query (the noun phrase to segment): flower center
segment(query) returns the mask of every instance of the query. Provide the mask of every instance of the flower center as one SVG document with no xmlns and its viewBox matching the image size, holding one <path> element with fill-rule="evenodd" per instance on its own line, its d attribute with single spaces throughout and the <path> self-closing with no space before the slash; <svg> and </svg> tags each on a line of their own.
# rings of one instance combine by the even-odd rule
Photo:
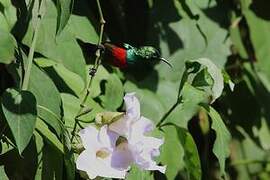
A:
<svg viewBox="0 0 270 180">
<path fill-rule="evenodd" d="M 96 157 L 98 157 L 104 159 L 109 156 L 110 153 L 105 149 L 101 149 L 96 152 Z"/>
<path fill-rule="evenodd" d="M 122 143 L 128 143 L 128 141 L 125 137 L 121 136 L 120 135 L 116 142 L 116 146 L 120 145 Z"/>
</svg>

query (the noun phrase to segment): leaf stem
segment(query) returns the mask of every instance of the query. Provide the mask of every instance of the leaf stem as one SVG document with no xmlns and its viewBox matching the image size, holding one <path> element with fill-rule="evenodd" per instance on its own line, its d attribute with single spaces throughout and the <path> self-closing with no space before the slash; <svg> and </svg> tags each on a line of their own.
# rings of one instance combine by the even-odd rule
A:
<svg viewBox="0 0 270 180">
<path fill-rule="evenodd" d="M 182 76 L 182 78 L 179 83 L 177 98 L 177 100 L 165 114 L 164 114 L 160 120 L 156 125 L 157 129 L 158 128 L 162 127 L 162 124 L 167 118 L 174 110 L 182 101 L 182 98 L 181 93 L 184 85 L 187 80 L 188 74 L 189 73 L 185 70 Z"/>
<path fill-rule="evenodd" d="M 35 50 L 36 44 L 37 39 L 42 17 L 40 11 L 42 9 L 43 1 L 39 2 L 41 3 L 39 9 L 36 25 L 34 28 L 34 33 L 33 38 L 30 49 L 27 60 L 27 66 L 24 78 L 23 77 L 22 90 L 27 90 L 30 78 L 31 69 L 33 61 L 34 54 Z"/>
<path fill-rule="evenodd" d="M 80 108 L 75 118 L 75 122 L 74 127 L 72 133 L 71 142 L 73 141 L 75 134 L 76 129 L 79 121 L 77 116 L 81 114 L 83 110 L 86 105 L 85 104 L 87 99 L 90 94 L 90 90 L 95 74 L 98 69 L 101 62 L 101 50 L 98 48 L 95 55 L 96 55 L 96 57 L 95 62 L 93 66 L 90 70 L 90 76 L 91 76 L 89 81 L 87 85 L 86 92 L 86 93 L 80 105 Z M 102 42 L 104 31 L 104 26 L 106 22 L 104 19 L 102 9 L 99 0 L 96 0 L 97 6 L 98 6 L 98 10 L 100 18 L 100 30 L 99 39 L 97 45 L 99 48 Z"/>
</svg>

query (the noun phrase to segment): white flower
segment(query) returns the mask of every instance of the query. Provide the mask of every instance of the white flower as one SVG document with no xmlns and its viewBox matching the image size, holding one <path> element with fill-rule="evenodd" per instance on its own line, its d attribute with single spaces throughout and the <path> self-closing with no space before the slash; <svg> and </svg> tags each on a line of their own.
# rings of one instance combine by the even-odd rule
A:
<svg viewBox="0 0 270 180">
<path fill-rule="evenodd" d="M 145 135 L 154 129 L 153 123 L 148 119 L 140 115 L 140 104 L 134 93 L 130 93 L 125 95 L 124 99 L 126 107 L 126 112 L 124 116 L 120 115 L 118 120 L 114 121 L 109 125 L 102 125 L 103 120 L 99 121 L 101 126 L 100 130 L 90 126 L 80 131 L 80 136 L 85 149 L 79 156 L 76 163 L 77 165 L 77 169 L 84 171 L 92 179 L 98 176 L 112 178 L 125 178 L 127 172 L 132 164 L 135 164 L 143 170 L 157 170 L 165 174 L 166 166 L 158 166 L 153 157 L 159 156 L 160 152 L 159 149 L 164 140 Z"/>
<path fill-rule="evenodd" d="M 79 135 L 80 135 L 83 145 L 85 149 L 79 156 L 76 163 L 78 169 L 86 172 L 90 179 L 93 179 L 98 176 L 112 178 L 125 178 L 126 172 L 128 169 L 119 170 L 113 167 L 112 166 L 112 153 L 114 150 L 116 141 L 119 136 L 116 133 L 109 131 L 107 125 L 103 125 L 99 131 L 94 127 L 90 126 L 80 131 Z"/>
<path fill-rule="evenodd" d="M 126 94 L 124 98 L 126 107 L 126 112 L 125 116 L 117 121 L 112 123 L 109 127 L 110 130 L 126 138 L 117 145 L 112 155 L 112 165 L 120 170 L 128 169 L 132 163 L 137 164 L 141 169 L 148 170 L 157 170 L 165 174 L 166 166 L 158 166 L 156 162 L 154 161 L 154 157 L 160 155 L 159 147 L 163 144 L 163 140 L 154 137 L 146 136 L 146 134 L 154 129 L 153 123 L 148 119 L 140 115 L 140 106 L 139 102 L 134 93 Z"/>
</svg>

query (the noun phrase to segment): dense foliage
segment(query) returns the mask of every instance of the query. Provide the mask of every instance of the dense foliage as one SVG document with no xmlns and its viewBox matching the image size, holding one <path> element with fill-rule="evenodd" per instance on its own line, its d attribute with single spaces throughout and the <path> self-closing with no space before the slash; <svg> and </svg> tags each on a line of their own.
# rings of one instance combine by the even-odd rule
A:
<svg viewBox="0 0 270 180">
<path fill-rule="evenodd" d="M 132 166 L 127 178 L 131 180 L 144 179 L 238 179 L 270 179 L 269 164 L 270 81 L 269 61 L 270 55 L 270 39 L 267 34 L 270 27 L 269 3 L 262 0 L 138 0 L 134 1 L 122 0 L 100 0 L 105 22 L 104 35 L 100 34 L 100 15 L 96 1 L 82 0 L 0 0 L 0 127 L 0 179 L 79 179 L 84 176 L 77 170 L 75 164 L 81 142 L 77 132 L 95 121 L 96 113 L 108 111 L 123 111 L 123 95 L 128 92 L 135 92 L 141 103 L 141 114 L 155 122 L 156 128 L 153 135 L 166 138 L 157 161 L 162 165 L 168 165 L 165 175 L 158 172 L 143 171 Z M 91 87 L 87 90 L 90 79 L 89 70 L 95 63 L 95 53 L 90 52 L 87 43 L 97 44 L 100 37 L 102 42 L 109 41 L 117 43 L 125 42 L 135 46 L 150 45 L 159 49 L 162 55 L 172 64 L 173 68 L 169 68 L 166 64 L 160 63 L 153 65 L 146 64 L 135 68 L 119 69 L 104 62 L 99 66 L 92 82 Z M 90 94 L 86 96 L 89 89 Z"/>
</svg>

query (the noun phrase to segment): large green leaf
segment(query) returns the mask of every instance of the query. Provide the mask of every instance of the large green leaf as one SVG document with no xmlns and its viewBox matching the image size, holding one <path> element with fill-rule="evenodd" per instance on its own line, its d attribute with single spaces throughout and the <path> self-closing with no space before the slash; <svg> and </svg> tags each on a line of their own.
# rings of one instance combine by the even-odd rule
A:
<svg viewBox="0 0 270 180">
<path fill-rule="evenodd" d="M 38 66 L 33 65 L 31 70 L 31 74 L 29 84 L 29 91 L 31 91 L 35 96 L 37 100 L 38 108 L 38 116 L 41 118 L 51 126 L 56 132 L 59 137 L 62 132 L 61 108 L 61 99 L 60 94 L 51 79 L 41 70 L 37 67 Z"/>
<path fill-rule="evenodd" d="M 59 36 L 55 37 L 56 27 L 56 23 L 57 15 L 56 8 L 52 1 L 46 1 L 46 9 L 50 9 L 45 14 L 41 21 L 40 29 L 39 30 L 39 34 L 36 45 L 35 51 L 40 53 L 50 59 L 63 64 L 66 68 L 75 73 L 79 75 L 85 81 L 86 77 L 84 57 L 79 45 L 78 45 L 75 37 L 68 29 L 64 29 Z M 29 26 L 26 34 L 23 39 L 23 43 L 29 46 L 31 45 L 33 33 L 33 29 Z M 33 19 L 30 23 L 34 23 Z"/>
<path fill-rule="evenodd" d="M 8 31 L 11 31 L 15 24 L 17 20 L 16 8 L 13 5 L 11 0 L 0 0 L 0 5 L 2 5 L 3 9 L 1 9 L 0 18 L 1 25 L 0 29 L 3 28 Z"/>
<path fill-rule="evenodd" d="M 260 3 L 256 6 L 254 1 L 252 5 L 251 6 L 252 1 L 250 0 L 241 0 L 242 11 L 244 15 L 248 25 L 250 34 L 250 38 L 255 51 L 255 55 L 257 59 L 257 62 L 256 62 L 258 70 L 264 72 L 267 76 L 270 80 L 269 65 L 270 53 L 269 55 L 270 47 L 270 37 L 266 35 L 270 30 L 270 22 L 268 19 L 262 18 L 256 14 L 256 12 L 267 13 L 263 11 L 263 4 L 260 5 Z M 269 4 L 264 5 L 268 7 Z"/>
<path fill-rule="evenodd" d="M 0 12 L 0 21 L 1 25 L 0 29 L 4 31 L 7 31 L 8 33 L 9 29 L 9 26 L 4 15 Z"/>
<path fill-rule="evenodd" d="M 70 20 L 67 26 L 67 27 L 71 33 L 75 35 L 75 37 L 83 41 L 84 42 L 94 43 L 98 42 L 98 34 L 97 34 L 93 25 L 93 23 L 91 23 L 87 17 L 75 15 L 73 13 L 70 18 Z"/>
<path fill-rule="evenodd" d="M 183 160 L 184 156 L 184 150 L 182 145 L 179 141 L 178 136 L 177 127 L 173 126 L 165 126 L 163 129 L 165 134 L 164 135 L 165 140 L 163 145 L 161 147 L 161 152 L 160 159 L 162 163 L 162 164 L 167 166 L 166 171 L 166 177 L 169 179 L 174 179 L 178 173 L 178 172 L 184 168 L 185 164 Z"/>
<path fill-rule="evenodd" d="M 123 87 L 122 83 L 118 77 L 114 74 L 113 74 L 109 76 L 105 85 L 105 93 L 104 95 L 100 97 L 102 101 L 102 103 L 105 109 L 109 110 L 114 111 L 122 104 L 124 92 L 123 91 Z"/>
<path fill-rule="evenodd" d="M 198 111 L 199 109 L 199 103 L 207 101 L 207 95 L 202 91 L 195 88 L 188 83 L 185 83 L 185 84 L 182 90 L 182 101 L 171 113 L 168 117 L 166 121 L 167 122 L 171 122 L 179 126 L 180 127 L 187 128 L 188 122 Z"/>
<path fill-rule="evenodd" d="M 212 128 L 215 132 L 216 134 L 216 138 L 214 143 L 213 152 L 218 159 L 220 166 L 221 176 L 225 176 L 225 161 L 227 157 L 228 157 L 230 153 L 229 144 L 231 139 L 231 135 L 220 116 L 218 112 L 212 107 L 207 105 L 203 105 L 202 107 L 207 111 L 212 120 Z"/>
<path fill-rule="evenodd" d="M 151 175 L 149 171 L 146 171 L 142 170 L 135 166 L 132 166 L 131 169 L 126 178 L 126 180 L 138 180 L 136 179 L 141 180 L 152 180 L 154 179 L 153 175 Z"/>
<path fill-rule="evenodd" d="M 40 135 L 44 138 L 46 142 L 53 146 L 58 152 L 59 150 L 59 152 L 64 154 L 64 147 L 63 145 L 59 140 L 52 132 L 53 131 L 50 131 L 49 127 L 39 118 L 38 117 L 36 125 L 36 129 Z"/>
<path fill-rule="evenodd" d="M 192 137 L 186 129 L 180 128 L 172 124 L 165 126 L 162 129 L 164 130 L 165 136 L 165 142 L 162 146 L 161 161 L 163 165 L 167 165 L 166 175 L 168 179 L 174 179 L 177 174 L 185 168 L 187 171 L 187 175 L 188 179 L 200 180 L 201 178 L 201 168 L 199 155 L 197 149 L 197 147 Z M 171 150 L 173 149 L 174 151 Z"/>
<path fill-rule="evenodd" d="M 19 152 L 21 155 L 23 151 L 28 144 L 33 134 L 33 129 L 34 131 L 37 115 L 37 103 L 35 97 L 31 92 L 27 91 L 19 91 L 15 89 L 7 89 L 4 93 L 2 99 L 2 106 L 3 112 L 14 137 Z"/>
<path fill-rule="evenodd" d="M 75 118 L 78 114 L 80 107 L 80 103 L 81 103 L 80 99 L 70 94 L 65 93 L 61 93 L 61 96 L 63 104 L 63 108 L 65 124 L 68 128 L 72 128 L 73 127 L 75 122 Z M 79 117 L 78 119 L 88 122 L 93 121 L 96 116 L 96 114 L 100 112 L 105 111 L 103 108 L 90 97 L 86 100 L 86 106 L 90 108 L 92 110 L 86 114 Z"/>
<path fill-rule="evenodd" d="M 15 40 L 12 35 L 8 32 L 0 29 L 0 59 L 0 63 L 8 64 L 11 63 L 12 60 L 14 60 L 15 44 Z"/>
<path fill-rule="evenodd" d="M 80 76 L 70 71 L 61 64 L 57 64 L 53 66 L 53 67 L 57 73 L 72 91 L 78 96 L 80 96 L 82 93 L 84 89 L 85 84 L 84 83 L 80 77 Z"/>
<path fill-rule="evenodd" d="M 57 89 L 55 85 L 45 72 L 44 72 L 34 64 L 33 64 L 31 69 L 31 73 L 30 77 L 28 90 L 34 94 L 37 100 L 38 116 L 48 123 L 55 131 L 57 134 L 59 138 L 61 136 L 63 123 L 61 119 L 61 99 L 60 94 Z M 16 83 L 16 86 L 19 88 L 22 80 L 22 67 L 17 68 L 16 64 L 11 64 L 13 65 L 8 66 L 8 69 Z M 23 55 L 23 59 L 26 60 L 25 55 Z"/>
<path fill-rule="evenodd" d="M 57 13 L 58 11 L 57 20 L 57 33 L 60 33 L 64 28 L 68 22 L 69 19 L 72 12 L 73 4 L 74 1 L 72 0 L 57 0 Z"/>
</svg>

